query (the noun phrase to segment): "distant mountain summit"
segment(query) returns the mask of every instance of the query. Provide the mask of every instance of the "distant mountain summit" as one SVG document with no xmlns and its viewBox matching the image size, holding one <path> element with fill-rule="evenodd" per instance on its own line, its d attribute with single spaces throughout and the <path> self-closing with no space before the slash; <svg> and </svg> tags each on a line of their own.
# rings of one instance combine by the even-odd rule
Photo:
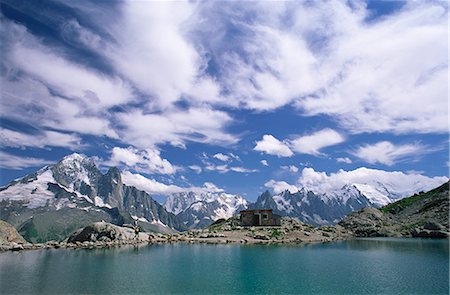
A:
<svg viewBox="0 0 450 295">
<path fill-rule="evenodd" d="M 92 159 L 80 154 L 75 153 L 65 157 L 56 164 L 47 166 L 36 172 L 15 181 L 0 189 L 0 218 L 14 225 L 25 238 L 32 241 L 44 241 L 52 239 L 61 239 L 81 227 L 93 222 L 103 220 L 120 225 L 138 219 L 147 230 L 167 232 L 186 228 L 173 214 L 169 213 L 147 193 L 123 184 L 120 171 L 115 167 L 110 168 L 106 174 L 102 174 Z"/>
<path fill-rule="evenodd" d="M 295 217 L 306 223 L 321 225 L 330 225 L 335 224 L 350 213 L 366 207 L 373 207 L 377 208 L 396 201 L 408 196 L 412 193 L 430 188 L 421 186 L 407 190 L 397 188 L 393 185 L 386 185 L 380 182 L 374 182 L 370 184 L 363 183 L 347 184 L 336 190 L 325 192 L 314 192 L 305 188 L 301 188 L 298 192 L 292 193 L 287 190 L 278 194 L 272 195 L 268 190 L 260 195 L 255 202 L 249 206 L 250 209 L 267 208 L 273 209 L 275 213 L 279 214 L 283 216 Z"/>
<path fill-rule="evenodd" d="M 274 195 L 267 191 L 260 195 L 256 201 L 248 207 L 251 209 L 266 208 L 274 209 L 274 213 L 284 216 L 295 217 L 306 223 L 319 225 L 334 224 L 340 220 L 347 214 L 364 207 L 371 206 L 370 201 L 358 190 L 353 186 L 344 186 L 341 191 L 331 195 L 314 193 L 303 188 L 296 193 L 292 193 L 288 190 Z"/>
<path fill-rule="evenodd" d="M 209 226 L 215 221 L 222 218 L 227 219 L 235 215 L 248 207 L 248 202 L 240 196 L 224 193 L 214 193 L 210 192 L 206 193 L 201 193 L 188 192 L 184 193 L 179 193 L 168 196 L 164 204 L 164 208 L 169 212 L 174 214 L 189 228 L 201 228 Z"/>
</svg>

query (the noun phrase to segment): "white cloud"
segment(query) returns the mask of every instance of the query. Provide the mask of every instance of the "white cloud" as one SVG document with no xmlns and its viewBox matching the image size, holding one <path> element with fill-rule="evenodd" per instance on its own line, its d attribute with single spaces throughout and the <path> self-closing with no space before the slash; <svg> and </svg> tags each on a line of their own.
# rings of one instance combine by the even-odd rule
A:
<svg viewBox="0 0 450 295">
<path fill-rule="evenodd" d="M 269 166 L 269 165 L 267 161 L 268 160 L 261 160 L 260 163 L 264 166 Z"/>
<path fill-rule="evenodd" d="M 289 167 L 289 171 L 295 173 L 299 171 L 299 168 L 294 165 L 290 165 Z"/>
<path fill-rule="evenodd" d="M 328 54 L 320 59 L 323 65 L 321 71 L 323 75 L 329 77 L 324 89 L 307 98 L 298 100 L 297 106 L 310 115 L 325 114 L 332 116 L 345 128 L 355 133 L 368 132 L 385 132 L 404 133 L 415 132 L 428 133 L 432 132 L 441 133 L 447 132 L 447 115 L 448 71 L 447 47 L 448 29 L 448 8 L 438 2 L 408 2 L 401 11 L 369 24 L 365 24 L 358 16 L 350 11 L 334 10 L 330 16 L 325 9 L 320 13 L 317 22 L 327 27 L 328 33 L 331 37 L 327 40 L 327 49 L 323 52 Z M 327 26 L 331 22 L 337 22 Z"/>
<path fill-rule="evenodd" d="M 29 134 L 19 132 L 3 128 L 0 127 L 0 145 L 6 147 L 36 147 L 41 148 L 49 146 L 62 147 L 71 148 L 80 147 L 80 143 L 81 139 L 77 136 L 73 134 L 69 134 L 52 131 L 46 131 Z"/>
<path fill-rule="evenodd" d="M 315 155 L 321 155 L 320 149 L 330 146 L 338 144 L 344 141 L 345 139 L 341 134 L 331 129 L 327 128 L 311 134 L 299 137 L 289 142 L 290 148 L 294 151 L 300 153 Z"/>
<path fill-rule="evenodd" d="M 3 168 L 8 169 L 19 170 L 25 168 L 33 167 L 37 167 L 45 165 L 50 163 L 52 162 L 47 160 L 31 157 L 26 157 L 16 156 L 6 152 L 2 151 L 0 151 L 0 167 Z"/>
<path fill-rule="evenodd" d="M 422 155 L 427 152 L 426 147 L 419 143 L 409 144 L 395 145 L 390 142 L 386 141 L 382 141 L 372 145 L 367 144 L 358 148 L 354 154 L 357 157 L 371 164 L 375 164 L 378 163 L 388 165 L 392 165 L 400 161 L 402 161 L 408 158 L 415 157 Z"/>
<path fill-rule="evenodd" d="M 111 69 L 104 71 L 92 64 L 77 62 L 72 49 L 52 45 L 35 36 L 22 25 L 2 17 L 0 31 L 4 45 L 1 64 L 4 73 L 1 78 L 2 105 L 0 111 L 2 117 L 35 126 L 42 135 L 50 128 L 61 134 L 61 145 L 65 146 L 79 135 L 65 136 L 72 133 L 111 137 L 142 149 L 167 144 L 183 147 L 190 141 L 209 144 L 230 145 L 239 142 L 239 137 L 226 130 L 235 121 L 228 111 L 234 109 L 271 110 L 294 103 L 304 116 L 328 115 L 349 132 L 448 133 L 447 95 L 448 91 L 448 6 L 439 2 L 407 2 L 401 10 L 369 22 L 365 21 L 370 11 L 363 5 L 349 5 L 345 2 L 256 2 L 243 6 L 238 3 L 166 2 L 131 1 L 117 6 L 118 11 L 111 17 L 112 10 L 90 4 L 68 3 L 90 22 L 104 28 L 103 35 L 71 18 L 54 20 L 67 43 L 92 51 Z M 253 150 L 281 157 L 290 157 L 295 152 L 321 155 L 320 149 L 343 141 L 338 135 L 315 138 L 313 134 L 295 139 L 290 143 L 265 134 Z M 395 151 L 376 159 L 367 145 L 357 150 L 368 161 L 390 165 L 412 151 L 404 144 L 401 156 Z M 16 142 L 29 143 L 29 138 L 15 136 Z M 209 74 L 209 64 L 214 64 L 214 74 Z"/>
<path fill-rule="evenodd" d="M 217 111 L 207 107 L 191 108 L 184 110 L 174 108 L 163 113 L 144 113 L 138 110 L 120 114 L 117 117 L 120 123 L 125 127 L 121 134 L 122 138 L 127 142 L 131 143 L 136 146 L 144 148 L 150 146 L 167 143 L 176 146 L 180 146 L 184 147 L 186 141 L 191 141 L 205 143 L 227 145 L 238 142 L 238 138 L 226 132 L 224 128 L 227 124 L 231 123 L 232 119 L 228 114 L 222 111 Z"/>
<path fill-rule="evenodd" d="M 230 156 L 222 154 L 223 153 L 216 153 L 218 154 L 214 154 L 213 157 L 214 158 L 218 159 L 219 160 L 224 162 L 228 162 L 230 160 Z"/>
<path fill-rule="evenodd" d="M 195 3 L 185 2 L 161 2 L 133 1 L 122 4 L 121 15 L 112 27 L 115 36 L 120 44 L 130 45 L 117 48 L 109 55 L 120 72 L 127 77 L 142 91 L 151 95 L 154 99 L 154 103 L 160 108 L 169 107 L 185 94 L 207 100 L 216 94 L 218 86 L 207 77 L 200 79 L 196 78 L 202 76 L 206 61 L 188 37 L 187 31 L 195 18 Z"/>
<path fill-rule="evenodd" d="M 222 71 L 219 83 L 229 94 L 226 101 L 230 105 L 259 110 L 272 110 L 294 102 L 304 115 L 326 114 L 332 117 L 344 128 L 353 133 L 370 132 L 382 132 L 405 133 L 413 132 L 432 133 L 447 133 L 448 63 L 447 59 L 448 19 L 448 6 L 442 2 L 408 2 L 399 10 L 367 22 L 372 13 L 365 5 L 338 1 L 308 3 L 310 2 L 258 2 L 243 6 L 233 2 L 218 6 L 207 4 L 200 6 L 201 26 L 196 32 L 207 41 L 207 52 L 213 55 L 214 61 Z M 226 38 L 236 27 L 239 34 L 229 42 Z M 423 104 L 425 98 L 428 104 Z"/>
<path fill-rule="evenodd" d="M 262 140 L 256 142 L 256 146 L 254 148 L 255 151 L 259 151 L 267 154 L 279 156 L 277 157 L 289 157 L 293 155 L 293 153 L 290 148 L 286 145 L 286 143 L 280 141 L 272 135 L 266 135 L 268 134 L 264 135 Z"/>
<path fill-rule="evenodd" d="M 129 101 L 132 96 L 130 87 L 124 81 L 117 77 L 109 78 L 88 69 L 78 64 L 71 62 L 60 55 L 56 49 L 51 49 L 44 45 L 33 36 L 25 30 L 22 26 L 2 21 L 2 25 L 6 25 L 11 31 L 8 36 L 13 41 L 9 43 L 8 51 L 4 54 L 8 61 L 15 70 L 20 70 L 49 86 L 66 97 L 78 100 L 88 105 L 94 110 L 119 104 Z"/>
<path fill-rule="evenodd" d="M 296 193 L 299 189 L 295 185 L 291 185 L 284 181 L 280 181 L 270 180 L 264 184 L 266 186 L 264 187 L 272 188 L 275 194 L 276 193 L 277 194 L 282 192 L 286 190 L 288 190 L 292 193 Z"/>
<path fill-rule="evenodd" d="M 242 161 L 239 156 L 230 152 L 230 153 L 227 154 L 233 159 L 237 161 Z"/>
<path fill-rule="evenodd" d="M 406 174 L 402 172 L 396 171 L 391 172 L 382 170 L 372 169 L 363 167 L 350 171 L 340 170 L 334 173 L 328 174 L 324 172 L 320 172 L 316 171 L 312 168 L 304 168 L 298 181 L 298 185 L 318 193 L 331 192 L 341 189 L 345 184 L 367 184 L 376 187 L 382 184 L 390 191 L 404 197 L 411 195 L 419 191 L 426 191 L 436 187 L 449 180 L 447 177 L 432 177 L 416 174 Z"/>
<path fill-rule="evenodd" d="M 299 153 L 309 154 L 317 156 L 322 155 L 320 149 L 341 143 L 345 140 L 344 136 L 332 129 L 327 128 L 308 135 L 298 136 L 291 140 L 285 140 L 282 142 L 271 135 L 264 135 L 262 140 L 256 142 L 254 150 L 281 157 L 289 157 L 293 155 L 293 151 Z"/>
<path fill-rule="evenodd" d="M 352 160 L 350 158 L 346 157 L 338 157 L 340 158 L 336 158 L 336 161 L 340 163 L 344 163 L 351 164 L 352 162 Z"/>
<path fill-rule="evenodd" d="M 190 169 L 194 171 L 194 172 L 198 174 L 202 172 L 202 168 L 200 166 L 196 165 L 191 165 L 187 167 L 189 167 L 189 169 Z"/>
<path fill-rule="evenodd" d="M 205 182 L 202 188 L 200 188 L 200 191 L 209 192 L 216 192 L 214 193 L 224 192 L 224 190 L 218 187 L 213 183 L 209 182 Z M 192 191 L 199 191 L 198 188 L 196 188 Z"/>
<path fill-rule="evenodd" d="M 104 164 L 112 166 L 124 165 L 128 168 L 139 172 L 148 173 L 169 174 L 173 174 L 177 172 L 177 167 L 175 167 L 166 159 L 161 158 L 160 151 L 154 148 L 148 148 L 144 150 L 140 151 L 136 149 L 131 147 L 125 148 L 113 147 L 110 159 Z"/>
<path fill-rule="evenodd" d="M 193 191 L 197 193 L 206 192 L 223 192 L 223 189 L 218 188 L 217 186 L 209 182 L 205 182 L 202 187 L 182 187 L 175 185 L 162 183 L 150 178 L 148 178 L 140 174 L 134 174 L 129 171 L 125 171 L 121 173 L 123 183 L 130 186 L 134 186 L 139 189 L 147 192 L 151 194 L 157 194 L 166 195 L 174 193 L 185 192 Z"/>
<path fill-rule="evenodd" d="M 239 173 L 249 173 L 258 172 L 258 170 L 256 169 L 252 169 L 246 168 L 239 166 L 230 166 L 227 164 L 219 165 L 215 165 L 211 163 L 206 163 L 205 168 L 206 170 L 211 171 L 216 171 L 220 173 L 227 173 L 231 171 Z"/>
<path fill-rule="evenodd" d="M 54 128 L 58 130 L 112 137 L 141 148 L 167 143 L 177 146 L 185 146 L 186 141 L 226 145 L 236 143 L 239 139 L 224 130 L 233 119 L 224 111 L 216 110 L 206 103 L 191 104 L 186 110 L 175 107 L 171 104 L 183 97 L 196 98 L 196 88 L 208 83 L 217 88 L 214 81 L 204 75 L 205 60 L 185 35 L 185 22 L 192 13 L 193 4 L 187 3 L 167 4 L 146 2 L 155 9 L 142 9 L 143 3 L 132 2 L 122 6 L 123 11 L 110 30 L 115 42 L 105 39 L 72 19 L 61 23 L 62 32 L 67 41 L 79 43 L 94 50 L 114 68 L 114 72 L 106 75 L 98 70 L 72 61 L 62 48 L 55 48 L 43 43 L 22 26 L 3 19 L 1 33 L 7 44 L 2 64 L 7 70 L 2 78 L 2 115 L 43 128 Z M 83 11 L 95 21 L 98 15 L 93 11 Z M 130 102 L 141 104 L 135 109 L 125 105 Z M 120 113 L 110 111 L 111 106 L 121 109 Z M 135 88 L 145 95 L 135 96 Z M 209 91 L 202 91 L 200 95 L 209 95 Z M 139 127 L 134 119 L 144 124 Z M 18 71 L 22 72 L 19 78 L 15 75 Z"/>
<path fill-rule="evenodd" d="M 97 106 L 91 106 L 80 100 L 68 100 L 55 95 L 41 82 L 29 77 L 22 77 L 10 80 L 6 77 L 0 77 L 2 86 L 2 108 L 0 108 L 0 113 L 2 117 L 17 121 L 26 123 L 40 129 L 42 133 L 47 129 L 54 129 L 66 132 L 75 132 L 83 134 L 89 134 L 114 138 L 118 137 L 116 133 L 112 128 L 108 119 L 109 115 L 105 114 L 103 110 L 96 110 Z"/>
<path fill-rule="evenodd" d="M 292 173 L 295 173 L 299 171 L 299 168 L 294 165 L 291 165 L 287 166 L 281 166 L 281 169 L 286 170 L 287 170 Z"/>
<path fill-rule="evenodd" d="M 236 166 L 229 167 L 230 170 L 235 172 L 242 173 L 249 173 L 258 172 L 258 170 L 256 169 L 250 169 L 242 167 L 237 166 Z"/>
</svg>

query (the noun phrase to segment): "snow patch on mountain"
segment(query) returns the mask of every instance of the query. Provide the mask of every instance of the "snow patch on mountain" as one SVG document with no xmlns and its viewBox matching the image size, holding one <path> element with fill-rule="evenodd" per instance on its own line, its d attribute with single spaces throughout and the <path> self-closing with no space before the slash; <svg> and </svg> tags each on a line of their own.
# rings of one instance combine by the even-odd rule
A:
<svg viewBox="0 0 450 295">
<path fill-rule="evenodd" d="M 379 207 L 386 205 L 394 201 L 394 199 L 390 199 L 389 197 L 390 193 L 382 188 L 380 192 L 380 188 L 374 187 L 370 185 L 364 184 L 353 184 L 353 186 L 359 190 L 363 195 L 369 199 L 369 200 L 374 206 Z"/>
<path fill-rule="evenodd" d="M 56 181 L 53 177 L 52 171 L 46 170 L 38 174 L 35 180 L 24 183 L 20 183 L 20 185 L 12 185 L 1 191 L 0 192 L 0 200 L 22 201 L 26 203 L 28 208 L 32 209 L 45 206 L 54 203 L 54 193 L 48 190 L 48 183 L 53 183 Z"/>
<path fill-rule="evenodd" d="M 273 196 L 273 199 L 277 205 L 277 209 L 284 212 L 291 213 L 294 209 L 292 205 L 291 204 L 291 200 L 285 198 L 286 194 L 287 196 L 287 191 L 285 191 L 278 195 Z"/>
<path fill-rule="evenodd" d="M 174 194 L 168 196 L 164 204 L 164 208 L 169 212 L 176 214 L 182 221 L 185 224 L 191 228 L 207 226 L 216 220 L 222 218 L 227 219 L 235 215 L 241 210 L 246 209 L 248 205 L 247 201 L 238 195 L 234 195 L 221 192 L 193 193 L 195 192 L 183 192 Z"/>
</svg>

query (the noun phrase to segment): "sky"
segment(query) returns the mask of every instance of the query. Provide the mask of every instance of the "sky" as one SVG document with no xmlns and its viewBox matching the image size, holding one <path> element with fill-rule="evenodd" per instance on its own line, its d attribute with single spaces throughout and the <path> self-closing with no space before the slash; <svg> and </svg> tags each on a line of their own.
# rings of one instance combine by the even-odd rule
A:
<svg viewBox="0 0 450 295">
<path fill-rule="evenodd" d="M 113 165 L 122 169 L 124 182 L 157 195 L 193 190 L 239 194 L 252 201 L 266 189 L 277 192 L 336 179 L 370 178 L 397 179 L 420 182 L 449 175 L 448 98 L 448 5 L 446 1 L 287 1 L 283 2 L 193 1 L 184 2 L 114 1 L 2 0 L 0 16 L 1 77 L 0 186 L 75 152 L 94 157 L 102 171 Z"/>
</svg>

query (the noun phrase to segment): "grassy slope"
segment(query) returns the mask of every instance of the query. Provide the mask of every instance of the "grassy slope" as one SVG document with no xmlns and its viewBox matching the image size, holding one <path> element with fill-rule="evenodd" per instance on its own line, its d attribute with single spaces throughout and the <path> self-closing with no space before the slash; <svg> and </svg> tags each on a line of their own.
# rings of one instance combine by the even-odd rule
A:
<svg viewBox="0 0 450 295">
<path fill-rule="evenodd" d="M 418 203 L 419 202 L 428 199 L 432 199 L 438 196 L 442 193 L 449 190 L 449 181 L 439 187 L 427 192 L 423 193 L 416 194 L 410 197 L 405 198 L 393 203 L 387 205 L 379 209 L 384 213 L 390 213 L 395 214 L 403 210 L 408 207 Z"/>
</svg>

